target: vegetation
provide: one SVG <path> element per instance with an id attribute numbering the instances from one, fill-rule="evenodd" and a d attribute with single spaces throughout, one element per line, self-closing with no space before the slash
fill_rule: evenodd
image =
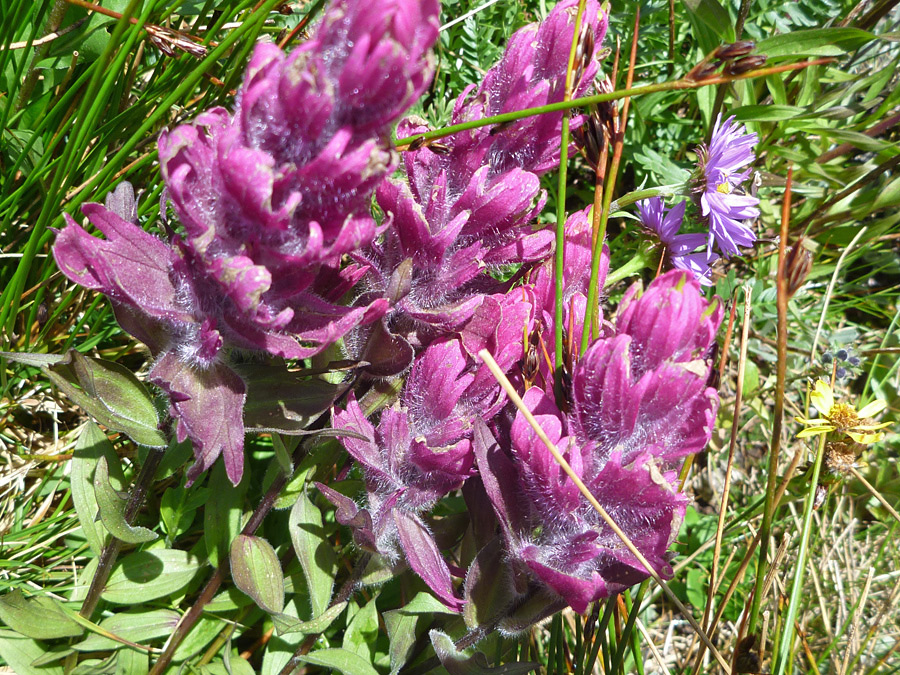
<path id="1" fill-rule="evenodd" d="M 583 615 L 568 608 L 517 636 L 476 635 L 411 572 L 396 574 L 359 551 L 314 481 L 359 494 L 364 479 L 336 437 L 251 434 L 246 438 L 243 478 L 233 486 L 221 460 L 191 484 L 191 442 L 172 442 L 164 453 L 151 448 L 157 414 L 165 419 L 167 403 L 158 388 L 141 414 L 90 404 L 97 387 L 126 380 L 135 401 L 147 376 L 152 361 L 145 347 L 120 328 L 105 296 L 73 284 L 59 271 L 50 249 L 66 213 L 84 223 L 79 210 L 128 180 L 138 192 L 138 222 L 162 237 L 157 136 L 217 105 L 230 109 L 256 41 L 267 39 L 289 49 L 303 43 L 329 3 L 274 0 L 106 0 L 101 7 L 81 0 L 4 0 L 0 34 L 0 334 L 5 355 L 0 361 L 0 621 L 0 661 L 17 673 L 147 673 L 164 654 L 172 672 L 279 674 L 288 663 L 316 672 L 421 674 L 442 666 L 451 672 L 658 672 L 889 673 L 900 663 L 897 434 L 894 427 L 865 429 L 864 448 L 845 440 L 868 422 L 806 424 L 824 399 L 818 379 L 855 412 L 875 400 L 887 402 L 880 423 L 898 419 L 900 254 L 900 85 L 897 3 L 826 0 L 663 3 L 626 1 L 612 5 L 598 80 L 610 76 L 605 110 L 628 117 L 621 140 L 612 139 L 600 173 L 608 185 L 606 224 L 611 276 L 600 301 L 609 317 L 633 281 L 654 279 L 660 254 L 627 197 L 640 189 L 684 183 L 722 112 L 758 135 L 752 189 L 760 201 L 756 245 L 715 265 L 709 299 L 718 294 L 727 309 L 718 338 L 719 413 L 708 449 L 685 462 L 680 478 L 692 500 L 674 546 L 673 576 L 594 603 Z M 411 110 L 433 128 L 428 141 L 441 143 L 457 97 L 496 63 L 515 29 L 547 16 L 555 2 L 443 1 L 435 80 Z M 563 183 L 555 170 L 540 179 L 549 196 L 537 220 L 547 226 L 594 203 L 598 173 L 581 152 L 569 161 Z M 728 77 L 696 70 L 716 48 L 749 39 L 768 61 Z M 457 491 L 437 503 L 432 520 L 455 524 L 460 536 L 443 547 L 466 559 L 467 504 Z M 97 568 L 112 571 L 101 596 L 89 589 Z M 518 266 L 491 271 L 512 278 Z"/>

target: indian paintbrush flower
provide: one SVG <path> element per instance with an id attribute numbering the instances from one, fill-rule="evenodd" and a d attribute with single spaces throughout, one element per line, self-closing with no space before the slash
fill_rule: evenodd
<path id="1" fill-rule="evenodd" d="M 472 354 L 483 348 L 492 350 L 505 372 L 522 359 L 521 327 L 528 326 L 531 303 L 529 288 L 520 288 L 505 296 L 488 296 L 459 339 L 435 341 L 417 357 L 406 380 L 399 402 L 382 412 L 377 427 L 368 421 L 352 393 L 345 409 L 334 415 L 334 428 L 352 432 L 357 436 L 341 439 L 349 454 L 362 466 L 366 481 L 366 505 L 362 508 L 347 497 L 324 485 L 319 488 L 338 508 L 337 519 L 354 530 L 354 537 L 358 545 L 378 552 L 394 565 L 403 557 L 445 604 L 457 610 L 460 605 L 447 567 L 422 515 L 447 493 L 458 488 L 475 472 L 471 441 L 475 420 L 489 420 L 504 406 L 505 396 L 485 365 L 476 366 Z"/>
<path id="2" fill-rule="evenodd" d="M 229 352 L 237 348 L 289 359 L 307 358 L 324 350 L 352 328 L 379 319 L 388 309 L 388 300 L 379 297 L 359 306 L 336 304 L 367 270 L 359 265 L 342 266 L 342 255 L 371 242 L 377 230 L 369 206 L 376 187 L 395 167 L 397 159 L 389 144 L 390 125 L 421 95 L 434 69 L 428 51 L 438 35 L 438 0 L 391 0 L 377 4 L 339 0 L 331 4 L 313 37 L 288 56 L 272 44 L 258 44 L 247 68 L 234 115 L 220 107 L 206 111 L 193 122 L 162 134 L 157 148 L 168 197 L 184 229 L 183 237 L 170 232 L 169 244 L 143 231 L 131 217 L 92 203 L 82 209 L 107 239 L 94 238 L 69 217 L 53 249 L 59 267 L 70 279 L 110 297 L 122 327 L 149 346 L 156 360 L 149 377 L 168 394 L 179 440 L 192 438 L 196 460 L 188 475 L 193 480 L 223 454 L 229 479 L 236 484 L 242 475 L 246 384 L 229 364 Z"/>
<path id="3" fill-rule="evenodd" d="M 668 548 L 677 533 L 688 499 L 675 490 L 677 460 L 703 449 L 711 436 L 718 403 L 716 391 L 706 385 L 711 365 L 706 359 L 722 317 L 721 303 L 707 304 L 697 282 L 682 271 L 672 271 L 655 280 L 642 295 L 632 287 L 620 307 L 613 334 L 596 340 L 573 368 L 569 396 L 570 413 L 562 412 L 550 394 L 535 385 L 526 392 L 523 402 L 592 493 L 658 572 L 670 575 Z M 510 564 L 521 574 L 531 575 L 580 613 L 593 601 L 616 593 L 648 576 L 644 569 L 572 484 L 520 412 L 509 430 L 511 453 L 488 432 L 476 433 L 474 447 L 480 475 L 504 532 Z"/>
<path id="4" fill-rule="evenodd" d="M 545 202 L 538 176 L 558 165 L 562 112 L 531 117 L 496 129 L 478 128 L 442 139 L 440 153 L 427 144 L 404 153 L 405 182 L 385 181 L 377 191 L 377 203 L 390 219 L 383 238 L 353 257 L 373 271 L 366 280 L 371 292 L 366 298 L 391 295 L 393 310 L 384 320 L 386 331 L 419 350 L 436 338 L 459 331 L 477 310 L 485 294 L 504 292 L 508 286 L 490 277 L 489 270 L 511 263 L 525 264 L 546 258 L 552 250 L 553 234 L 549 229 L 534 230 L 531 223 Z M 527 26 L 513 35 L 501 61 L 489 70 L 481 86 L 464 92 L 456 101 L 451 122 L 458 123 L 562 100 L 565 90 L 565 74 L 575 21 L 576 1 L 559 2 L 544 22 Z M 582 49 L 581 80 L 575 83 L 575 96 L 587 90 L 598 68 L 594 55 L 605 34 L 607 18 L 594 0 L 587 2 L 583 23 Z M 384 332 L 362 330 L 358 357 L 372 362 L 372 342 L 383 338 Z M 428 130 L 423 120 L 412 118 L 400 122 L 397 134 L 404 137 Z"/>

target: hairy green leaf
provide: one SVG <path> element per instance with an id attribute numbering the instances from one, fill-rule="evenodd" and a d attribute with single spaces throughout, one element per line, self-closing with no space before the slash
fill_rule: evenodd
<path id="1" fill-rule="evenodd" d="M 17 589 L 0 597 L 0 619 L 11 629 L 27 637 L 40 640 L 79 636 L 85 630 L 70 618 L 58 605 L 54 599 L 44 596 L 27 598 Z"/>
<path id="2" fill-rule="evenodd" d="M 321 513 L 304 491 L 300 493 L 290 513 L 289 526 L 291 539 L 307 583 L 313 616 L 318 616 L 326 610 L 331 598 L 337 566 L 337 561 L 331 544 L 326 537 Z"/>
<path id="3" fill-rule="evenodd" d="M 264 539 L 250 535 L 238 535 L 232 543 L 230 552 L 231 574 L 236 586 L 254 600 L 260 608 L 270 613 L 280 613 L 284 605 L 284 580 L 280 563 L 273 547 Z"/>
<path id="4" fill-rule="evenodd" d="M 137 443 L 151 447 L 165 447 L 167 443 L 165 436 L 158 429 L 158 414 L 147 389 L 129 370 L 114 362 L 85 357 L 75 350 L 70 350 L 65 360 L 42 368 L 47 377 L 79 406 L 104 426 L 125 433 Z"/>
<path id="5" fill-rule="evenodd" d="M 135 544 L 151 541 L 158 538 L 157 534 L 146 528 L 138 526 L 130 526 L 125 517 L 125 501 L 121 499 L 110 483 L 107 458 L 101 457 L 96 466 L 93 483 L 101 520 L 108 531 L 115 537 L 127 543 Z"/>

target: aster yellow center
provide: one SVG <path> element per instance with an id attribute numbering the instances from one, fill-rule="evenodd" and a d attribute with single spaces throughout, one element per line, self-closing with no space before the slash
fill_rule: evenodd
<path id="1" fill-rule="evenodd" d="M 830 409 L 827 416 L 828 420 L 840 431 L 856 427 L 860 421 L 857 411 L 850 405 L 842 403 L 835 403 Z"/>
<path id="2" fill-rule="evenodd" d="M 731 186 L 729 182 L 725 182 L 717 185 L 717 192 L 724 194 L 730 194 L 731 190 Z"/>

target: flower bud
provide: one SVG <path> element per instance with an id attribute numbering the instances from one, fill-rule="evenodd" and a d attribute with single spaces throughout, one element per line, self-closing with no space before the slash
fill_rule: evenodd
<path id="1" fill-rule="evenodd" d="M 763 54 L 757 54 L 748 56 L 726 64 L 724 74 L 733 76 L 743 74 L 763 66 L 766 62 L 767 56 Z"/>
<path id="2" fill-rule="evenodd" d="M 694 67 L 685 77 L 685 79 L 698 82 L 709 79 L 715 76 L 721 65 L 721 61 L 718 61 L 711 63 L 704 61 Z"/>
<path id="3" fill-rule="evenodd" d="M 787 254 L 785 262 L 785 271 L 787 282 L 787 288 L 788 298 L 792 297 L 804 283 L 812 268 L 813 257 L 811 252 L 804 247 L 802 237 L 790 249 Z"/>
<path id="4" fill-rule="evenodd" d="M 722 45 L 713 52 L 713 58 L 723 60 L 728 60 L 742 57 L 747 55 L 755 49 L 756 45 L 754 41 L 747 40 L 744 40 Z"/>

